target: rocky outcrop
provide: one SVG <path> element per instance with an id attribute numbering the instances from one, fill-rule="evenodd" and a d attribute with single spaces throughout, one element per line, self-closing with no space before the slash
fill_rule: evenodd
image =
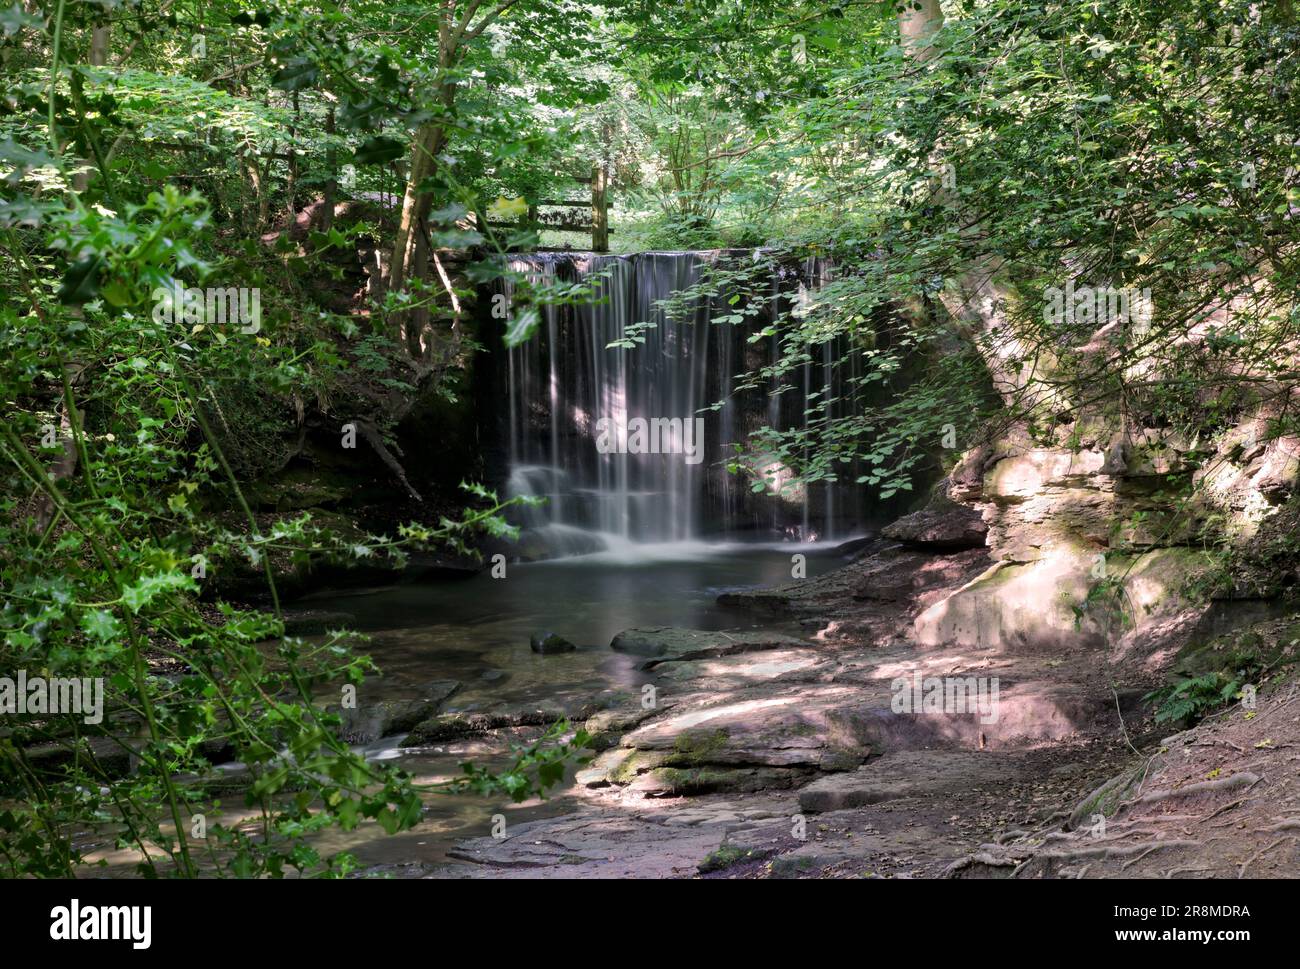
<path id="1" fill-rule="evenodd" d="M 920 510 L 907 515 L 882 529 L 882 537 L 899 542 L 908 547 L 934 551 L 949 551 L 984 547 L 988 528 L 977 509 L 959 504 L 947 498 L 946 494 L 940 493 L 939 498 Z"/>
<path id="2" fill-rule="evenodd" d="M 588 722 L 602 752 L 578 780 L 592 788 L 613 786 L 637 796 L 687 795 L 789 788 L 827 774 L 853 770 L 874 757 L 919 749 L 1004 749 L 1028 742 L 1066 739 L 1114 727 L 1116 698 L 1095 664 L 1085 658 L 1065 669 L 1055 660 L 1012 657 L 994 649 L 962 655 L 919 654 L 908 643 L 881 650 L 843 641 L 808 642 L 781 636 L 769 642 L 751 633 L 686 630 L 637 630 L 622 634 L 624 642 L 640 644 L 660 657 L 649 661 L 654 686 L 637 707 L 606 710 Z M 998 694 L 987 709 L 971 704 L 932 711 L 910 704 L 912 677 L 923 683 L 941 677 L 958 678 L 964 691 L 979 678 Z M 647 638 L 676 645 L 672 656 L 664 649 L 651 649 Z M 1125 695 L 1121 706 L 1131 710 L 1132 695 Z M 736 651 L 738 643 L 747 641 L 748 651 Z"/>
<path id="3" fill-rule="evenodd" d="M 1283 439 L 1257 444 L 1264 432 L 1250 421 L 1223 434 L 1213 448 L 1162 429 L 1139 428 L 1117 433 L 1107 419 L 1068 424 L 1049 442 L 1030 438 L 1024 430 L 1014 430 L 993 443 L 967 452 L 944 483 L 944 492 L 926 508 L 884 530 L 884 535 L 900 537 L 924 532 L 925 523 L 949 521 L 948 504 L 955 502 L 982 515 L 992 567 L 923 610 L 912 625 L 915 640 L 925 646 L 1007 647 L 1018 650 L 1098 649 L 1140 639 L 1147 629 L 1183 613 L 1195 613 L 1234 584 L 1258 588 L 1248 577 L 1227 577 L 1205 548 L 1218 542 L 1248 543 L 1260 534 L 1277 511 L 1275 504 L 1293 493 L 1300 470 L 1296 442 Z"/>
<path id="4" fill-rule="evenodd" d="M 1005 648 L 1017 651 L 1087 649 L 1103 649 L 1131 632 L 1191 606 L 1184 592 L 1189 582 L 1212 571 L 1213 559 L 1205 553 L 1191 548 L 1164 548 L 1133 555 L 1105 555 L 1060 546 L 1032 563 L 1000 562 L 921 613 L 913 624 L 914 639 L 923 646 L 971 646 L 981 648 Z M 1096 596 L 1098 588 L 1105 589 L 1108 595 Z"/>

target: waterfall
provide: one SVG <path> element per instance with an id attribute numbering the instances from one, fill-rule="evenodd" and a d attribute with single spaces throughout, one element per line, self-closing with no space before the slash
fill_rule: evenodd
<path id="1" fill-rule="evenodd" d="M 784 539 L 809 542 L 845 536 L 862 525 L 864 499 L 848 473 L 838 485 L 799 486 L 786 494 L 755 493 L 750 478 L 727 472 L 726 464 L 758 426 L 801 427 L 808 393 L 848 396 L 837 358 L 856 354 L 833 340 L 803 367 L 801 392 L 775 394 L 776 385 L 734 393 L 734 378 L 771 362 L 779 348 L 777 337 L 751 340 L 750 335 L 772 319 L 769 308 L 751 325 L 714 321 L 733 312 L 725 293 L 696 300 L 683 312 L 669 317 L 658 302 L 699 282 L 706 265 L 738 253 L 710 252 L 651 252 L 628 255 L 553 252 L 511 257 L 511 268 L 543 283 L 598 283 L 603 299 L 544 307 L 536 336 L 508 352 L 508 495 L 544 498 L 544 504 L 519 510 L 514 518 L 535 545 L 532 556 L 570 555 L 603 550 L 627 551 L 670 543 Z M 771 292 L 786 310 L 826 280 L 825 265 L 814 259 L 800 269 L 773 270 Z M 639 453 L 632 432 L 621 449 L 605 430 L 634 428 L 638 419 L 656 425 L 659 453 Z M 654 323 L 639 334 L 635 349 L 611 348 L 635 323 Z M 703 428 L 702 440 L 692 440 L 695 426 Z"/>

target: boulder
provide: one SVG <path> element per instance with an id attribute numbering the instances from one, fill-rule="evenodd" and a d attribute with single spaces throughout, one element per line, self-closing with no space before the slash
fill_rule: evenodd
<path id="1" fill-rule="evenodd" d="M 870 714 L 859 688 L 809 684 L 778 690 L 744 690 L 728 695 L 726 702 L 700 707 L 674 710 L 637 728 L 622 739 L 622 746 L 635 748 L 642 760 L 638 768 L 773 767 L 828 770 L 845 769 L 862 763 L 870 752 L 862 741 Z"/>

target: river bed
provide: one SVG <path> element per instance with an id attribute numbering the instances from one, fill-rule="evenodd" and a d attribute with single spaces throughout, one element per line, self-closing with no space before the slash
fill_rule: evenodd
<path id="1" fill-rule="evenodd" d="M 370 653 L 384 673 L 378 685 L 384 698 L 413 697 L 429 681 L 455 679 L 463 685 L 446 703 L 442 712 L 490 712 L 551 705 L 571 708 L 611 692 L 634 694 L 649 678 L 635 668 L 641 659 L 611 651 L 609 641 L 621 630 L 639 626 L 675 626 L 708 629 L 746 628 L 798 633 L 796 626 L 766 621 L 717 605 L 716 596 L 725 591 L 780 583 L 791 578 L 792 554 L 804 554 L 809 577 L 844 564 L 831 545 L 682 544 L 643 548 L 636 562 L 623 555 L 598 554 L 508 567 L 506 577 L 494 579 L 487 571 L 461 581 L 407 585 L 359 594 L 330 594 L 329 607 L 354 616 L 354 627 L 371 635 Z M 546 799 L 516 805 L 473 796 L 429 795 L 425 819 L 412 830 L 388 838 L 372 823 L 350 833 L 331 831 L 316 843 L 324 851 L 350 850 L 364 867 L 385 870 L 443 863 L 458 840 L 488 834 L 495 814 L 504 815 L 509 823 L 572 810 L 571 776 Z M 365 748 L 369 757 L 398 761 L 424 784 L 451 778 L 466 757 L 487 765 L 502 764 L 508 740 L 523 744 L 537 736 L 541 728 L 520 728 L 410 752 L 398 748 L 401 736 L 387 737 Z M 546 655 L 532 653 L 529 637 L 538 630 L 554 631 L 579 646 L 575 652 Z"/>

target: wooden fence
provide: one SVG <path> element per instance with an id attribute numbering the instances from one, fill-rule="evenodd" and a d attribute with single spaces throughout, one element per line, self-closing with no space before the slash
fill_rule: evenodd
<path id="1" fill-rule="evenodd" d="M 530 229 L 582 233 L 590 233 L 592 252 L 607 252 L 609 248 L 609 225 L 608 170 L 602 166 L 597 166 L 590 177 L 577 177 L 573 181 L 590 185 L 590 198 L 578 200 L 565 199 L 553 200 L 540 200 L 529 206 L 526 221 L 511 223 L 489 223 L 490 227 L 511 230 Z M 589 212 L 586 222 L 569 210 L 585 209 Z M 558 212 L 544 212 L 548 207 L 565 210 Z"/>

